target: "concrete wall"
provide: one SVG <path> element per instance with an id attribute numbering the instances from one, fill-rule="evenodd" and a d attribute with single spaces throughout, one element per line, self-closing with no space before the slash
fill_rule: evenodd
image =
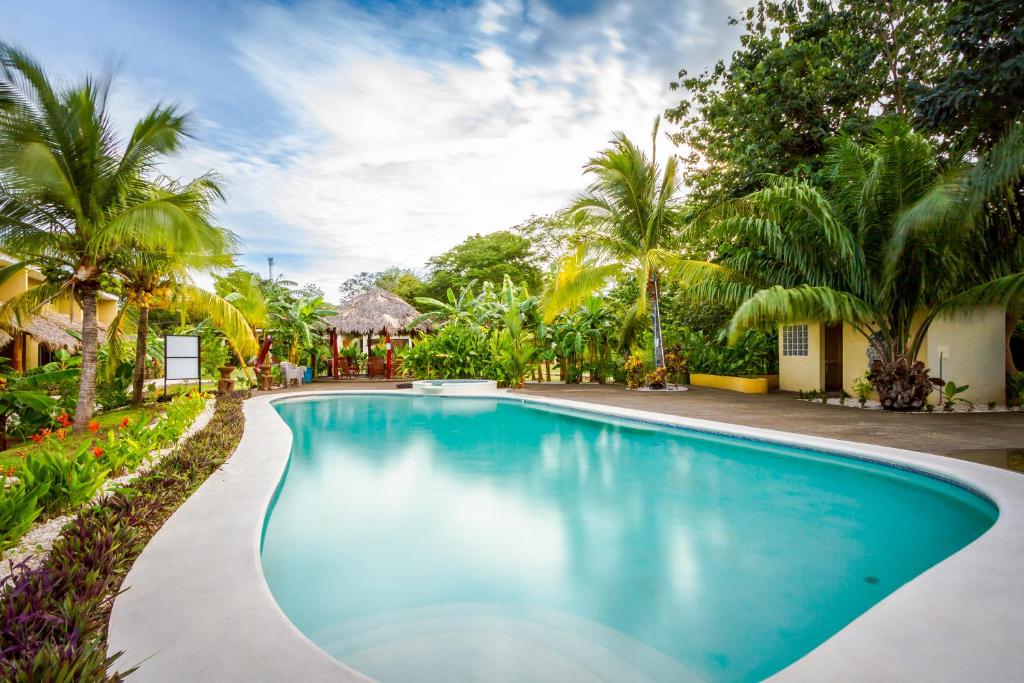
<path id="1" fill-rule="evenodd" d="M 995 401 L 1001 404 L 1005 401 L 1005 311 L 1002 307 L 991 306 L 978 309 L 966 316 L 938 317 L 929 328 L 926 359 L 932 374 L 955 382 L 959 385 L 968 384 L 971 388 L 961 396 L 980 404 Z"/>
<path id="2" fill-rule="evenodd" d="M 779 388 L 783 391 L 809 391 L 822 390 L 824 386 L 824 368 L 823 345 L 824 326 L 819 323 L 808 323 L 808 356 L 783 356 L 783 334 L 781 325 L 779 331 Z"/>

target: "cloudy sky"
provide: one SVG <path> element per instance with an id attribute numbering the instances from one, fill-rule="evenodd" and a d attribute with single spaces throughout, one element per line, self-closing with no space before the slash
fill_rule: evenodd
<path id="1" fill-rule="evenodd" d="M 123 130 L 157 101 L 176 102 L 193 113 L 195 140 L 165 166 L 169 175 L 190 177 L 214 168 L 228 180 L 229 197 L 217 216 L 245 239 L 241 263 L 265 272 L 267 256 L 275 257 L 276 270 L 301 283 L 318 282 L 332 297 L 348 275 L 396 265 L 421 269 L 425 260 L 472 235 L 509 227 L 534 214 L 557 210 L 586 184 L 579 168 L 617 129 L 645 139 L 655 116 L 676 99 L 666 86 L 681 66 L 697 72 L 736 48 L 738 32 L 726 22 L 745 0 L 640 0 L 631 3 L 584 0 L 385 1 L 223 0 L 36 0 L 4 4 L 0 37 L 30 51 L 54 72 L 68 79 L 113 67 L 117 74 L 111 114 Z"/>

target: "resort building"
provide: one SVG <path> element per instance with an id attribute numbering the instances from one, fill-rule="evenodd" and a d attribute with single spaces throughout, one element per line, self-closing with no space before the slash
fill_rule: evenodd
<path id="1" fill-rule="evenodd" d="M 938 317 L 931 325 L 919 358 L 930 368 L 932 375 L 970 388 L 961 396 L 980 405 L 992 401 L 1002 403 L 1005 399 L 1007 331 L 1005 309 L 996 306 L 980 307 L 967 315 Z M 779 326 L 779 384 L 782 391 L 821 391 L 854 393 L 854 383 L 865 375 L 870 361 L 868 341 L 849 324 L 807 323 Z M 932 394 L 932 401 L 937 401 L 937 394 Z"/>
<path id="2" fill-rule="evenodd" d="M 76 354 L 81 348 L 81 335 L 82 313 L 80 306 L 69 293 L 65 293 L 45 305 L 35 316 L 24 321 L 15 320 L 5 328 L 0 328 L 0 357 L 9 358 L 13 369 L 20 371 L 30 370 L 51 361 L 56 351 L 62 349 Z M 33 268 L 24 268 L 0 284 L 0 304 L 45 282 L 45 276 Z M 101 293 L 98 300 L 97 313 L 102 332 L 113 319 L 117 311 L 117 298 L 109 294 Z M 14 261 L 9 257 L 0 255 L 0 267 L 12 266 Z"/>

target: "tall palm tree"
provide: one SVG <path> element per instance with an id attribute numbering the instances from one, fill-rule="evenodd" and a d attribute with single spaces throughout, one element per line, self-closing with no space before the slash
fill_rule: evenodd
<path id="1" fill-rule="evenodd" d="M 152 187 L 154 194 L 170 192 L 195 195 L 190 209 L 195 215 L 195 221 L 204 223 L 209 233 L 205 252 L 197 253 L 170 249 L 154 252 L 137 249 L 131 249 L 112 258 L 109 267 L 118 279 L 124 294 L 123 304 L 108 332 L 108 341 L 112 347 L 118 347 L 121 334 L 134 323 L 136 338 L 132 401 L 135 406 L 142 404 L 149 329 L 150 309 L 166 307 L 209 318 L 214 325 L 223 332 L 231 347 L 244 356 L 256 354 L 258 345 L 248 322 L 241 312 L 229 302 L 211 292 L 196 286 L 190 278 L 193 273 L 217 271 L 232 265 L 232 253 L 237 245 L 237 238 L 230 231 L 209 223 L 211 201 L 222 195 L 214 177 L 204 176 L 183 187 L 173 182 L 163 182 Z M 131 310 L 135 315 L 126 315 Z"/>
<path id="2" fill-rule="evenodd" d="M 188 194 L 169 193 L 154 196 L 147 181 L 161 157 L 178 149 L 187 133 L 187 118 L 172 106 L 156 106 L 137 123 L 127 141 L 119 141 L 106 110 L 110 78 L 89 78 L 71 87 L 55 87 L 39 64 L 22 51 L 0 43 L 0 247 L 19 261 L 0 271 L 0 283 L 24 267 L 37 266 L 47 277 L 46 283 L 12 299 L 0 309 L 0 322 L 28 316 L 62 293 L 70 293 L 82 308 L 82 371 L 74 422 L 75 431 L 84 431 L 94 410 L 98 339 L 97 298 L 110 258 L 126 249 L 203 251 L 207 233 L 187 209 L 193 198 Z"/>
<path id="3" fill-rule="evenodd" d="M 738 306 L 729 327 L 732 340 L 751 327 L 811 321 L 848 324 L 867 339 L 876 359 L 870 366 L 871 377 L 885 408 L 918 410 L 933 387 L 925 366 L 917 360 L 932 322 L 939 316 L 986 303 L 1019 308 L 1024 298 L 1024 272 L 997 272 L 979 267 L 977 253 L 991 247 L 983 215 L 1024 175 L 1024 147 L 1019 129 L 981 163 L 940 166 L 930 143 L 899 119 L 881 121 L 865 145 L 844 137 L 834 140 L 826 160 L 828 187 L 823 189 L 798 178 L 772 177 L 766 187 L 713 212 L 714 230 L 728 242 L 718 263 L 680 262 L 673 265 L 692 298 L 717 300 Z"/>
<path id="4" fill-rule="evenodd" d="M 664 353 L 661 330 L 659 295 L 661 270 L 679 258 L 667 248 L 678 222 L 678 200 L 677 163 L 675 157 L 670 158 L 662 170 L 656 162 L 656 141 L 660 119 L 656 119 L 652 134 L 652 157 L 648 157 L 622 133 L 614 133 L 611 147 L 589 161 L 583 169 L 596 179 L 573 205 L 574 210 L 588 214 L 596 223 L 600 236 L 586 243 L 561 262 L 559 270 L 545 296 L 545 316 L 552 321 L 559 313 L 582 304 L 590 295 L 604 287 L 611 278 L 631 271 L 642 284 L 637 300 L 627 315 L 624 324 L 625 337 L 650 310 L 653 326 L 655 364 L 664 368 Z"/>

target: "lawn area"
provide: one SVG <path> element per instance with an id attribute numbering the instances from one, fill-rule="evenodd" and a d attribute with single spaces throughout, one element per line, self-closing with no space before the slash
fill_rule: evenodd
<path id="1" fill-rule="evenodd" d="M 72 451 L 84 441 L 99 437 L 106 438 L 107 432 L 117 428 L 124 418 L 128 418 L 134 423 L 141 420 L 149 422 L 163 413 L 165 409 L 162 404 L 147 404 L 139 408 L 124 408 L 96 414 L 93 419 L 99 423 L 100 428 L 96 436 L 88 432 L 81 434 L 68 434 L 64 441 L 66 450 Z M 34 442 L 27 441 L 12 444 L 6 451 L 0 451 L 0 467 L 18 467 L 25 454 L 38 447 Z"/>

